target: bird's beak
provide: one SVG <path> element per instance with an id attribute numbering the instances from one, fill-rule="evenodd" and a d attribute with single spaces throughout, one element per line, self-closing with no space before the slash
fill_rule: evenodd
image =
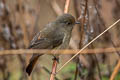
<path id="1" fill-rule="evenodd" d="M 75 24 L 80 24 L 80 22 L 75 22 Z"/>

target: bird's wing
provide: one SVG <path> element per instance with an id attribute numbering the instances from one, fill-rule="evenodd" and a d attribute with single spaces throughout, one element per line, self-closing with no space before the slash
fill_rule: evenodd
<path id="1" fill-rule="evenodd" d="M 29 48 L 38 49 L 47 49 L 45 48 L 51 49 L 60 45 L 61 43 L 62 45 L 63 37 L 65 36 L 61 35 L 58 35 L 51 39 L 46 37 L 42 36 L 40 32 L 33 38 L 33 39 L 30 44 L 28 48 L 31 49 Z"/>
<path id="2" fill-rule="evenodd" d="M 49 47 L 51 45 L 51 41 L 47 38 L 46 37 L 42 37 L 40 32 L 38 33 L 37 34 L 32 40 L 30 43 L 29 47 L 27 48 L 31 49 L 29 48 L 38 49 L 43 49 Z"/>

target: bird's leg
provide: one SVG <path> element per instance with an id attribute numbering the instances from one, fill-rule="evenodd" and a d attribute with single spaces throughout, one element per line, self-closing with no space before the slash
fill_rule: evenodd
<path id="1" fill-rule="evenodd" d="M 59 64 L 59 57 L 57 56 L 58 57 L 54 56 L 52 60 L 54 61 L 55 59 Z"/>
<path id="2" fill-rule="evenodd" d="M 54 80 L 55 78 L 56 73 L 57 65 L 59 61 L 59 58 L 54 56 L 53 61 L 52 70 L 50 78 L 50 80 Z"/>

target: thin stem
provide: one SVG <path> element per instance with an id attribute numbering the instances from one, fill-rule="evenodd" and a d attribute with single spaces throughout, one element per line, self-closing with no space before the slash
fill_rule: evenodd
<path id="1" fill-rule="evenodd" d="M 54 58 L 53 61 L 52 72 L 51 73 L 50 80 L 54 80 L 55 78 L 56 71 L 58 62 L 56 58 Z"/>
<path id="2" fill-rule="evenodd" d="M 100 80 L 102 80 L 102 77 L 100 68 L 98 60 L 96 54 L 94 54 L 94 56 L 96 64 L 97 67 Z"/>
<path id="3" fill-rule="evenodd" d="M 115 76 L 116 76 L 120 69 L 120 60 L 119 58 L 118 63 L 114 69 L 114 70 L 110 78 L 110 80 L 114 80 Z"/>
<path id="4" fill-rule="evenodd" d="M 68 11 L 70 0 L 66 0 L 65 4 L 64 13 L 68 13 Z"/>
<path id="5" fill-rule="evenodd" d="M 23 54 L 27 53 L 32 54 L 37 54 L 35 53 L 42 54 L 40 53 L 45 54 L 53 54 L 53 52 L 59 52 L 55 54 L 61 53 L 59 54 L 76 54 L 79 50 L 80 52 L 79 48 L 78 50 L 69 49 L 65 50 L 56 50 L 42 49 L 21 49 L 15 50 L 17 49 L 13 49 L 11 50 L 2 50 L 0 51 L 0 55 L 10 55 Z M 102 53 L 108 53 L 106 54 L 112 53 L 118 51 L 120 51 L 120 47 L 112 48 L 114 47 L 110 48 L 104 48 L 90 49 L 85 49 L 81 52 L 79 53 L 82 54 L 97 54 L 95 53 L 99 54 Z"/>
<path id="6" fill-rule="evenodd" d="M 79 61 L 79 57 L 77 57 L 76 68 L 74 80 L 77 80 L 77 76 L 79 71 L 78 68 Z"/>

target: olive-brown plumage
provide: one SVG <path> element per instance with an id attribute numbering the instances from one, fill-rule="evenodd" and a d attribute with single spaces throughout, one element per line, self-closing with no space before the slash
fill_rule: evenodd
<path id="1" fill-rule="evenodd" d="M 66 49 L 68 47 L 71 36 L 71 34 L 73 27 L 75 24 L 75 19 L 72 15 L 68 14 L 64 14 L 60 16 L 56 19 L 56 20 L 46 25 L 44 29 L 42 30 L 34 37 L 29 46 L 29 49 L 52 49 L 56 48 L 57 49 Z M 34 67 L 37 60 L 38 60 L 39 56 L 43 55 L 41 54 L 33 54 L 33 56 L 32 56 L 28 65 L 26 69 L 26 71 L 28 74 L 29 75 L 30 75 Z"/>

